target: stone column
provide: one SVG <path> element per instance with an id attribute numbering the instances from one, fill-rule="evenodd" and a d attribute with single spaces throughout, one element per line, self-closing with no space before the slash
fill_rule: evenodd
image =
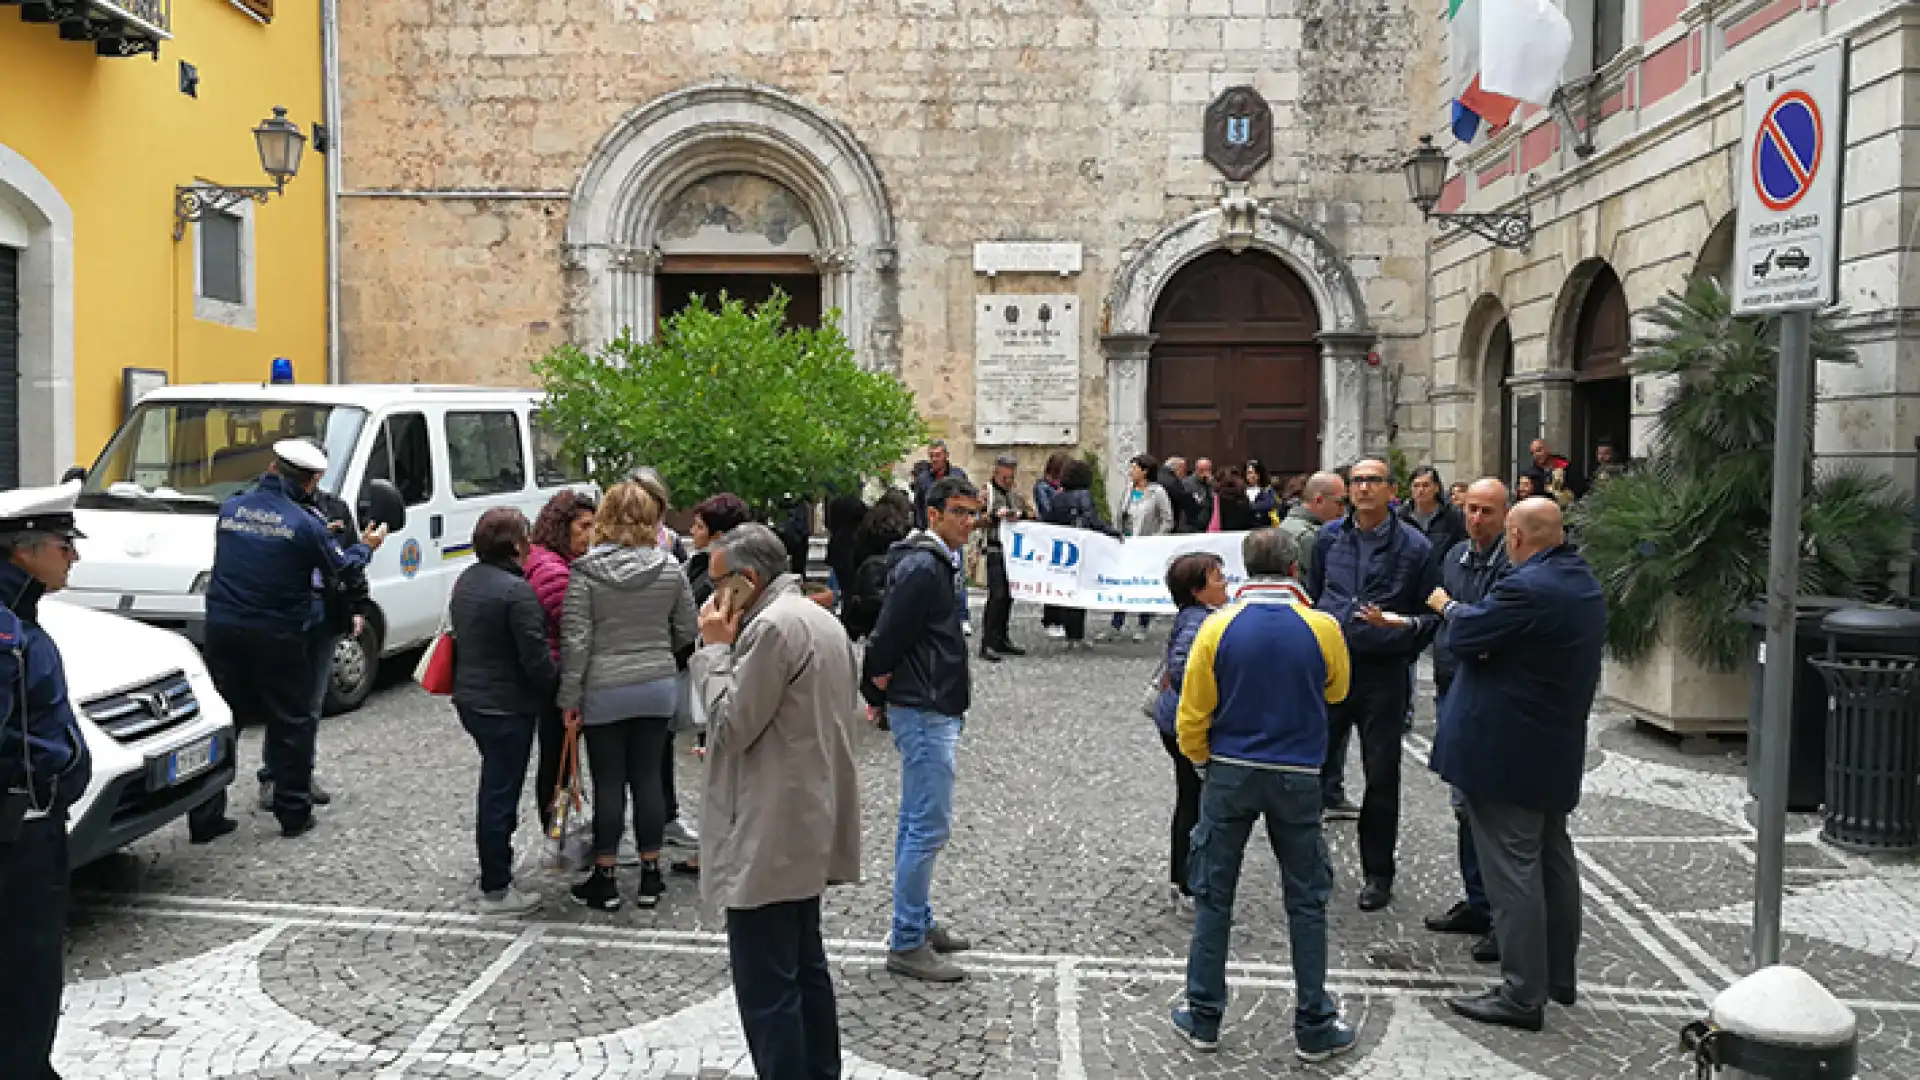
<path id="1" fill-rule="evenodd" d="M 649 341 L 653 336 L 656 318 L 655 276 L 661 263 L 661 253 L 650 247 L 611 248 L 609 255 L 607 279 L 610 317 L 610 338 L 630 328 L 636 341 Z"/>
<path id="2" fill-rule="evenodd" d="M 1322 348 L 1323 415 L 1321 443 L 1323 468 L 1331 469 L 1352 463 L 1363 454 L 1366 416 L 1367 359 L 1378 338 L 1370 332 L 1323 332 L 1317 336 Z"/>
<path id="3" fill-rule="evenodd" d="M 1116 494 L 1129 485 L 1127 461 L 1147 448 L 1148 414 L 1148 367 L 1152 345 L 1158 337 L 1152 334 L 1113 334 L 1102 337 L 1101 343 L 1108 360 L 1108 425 L 1104 464 L 1107 470 L 1107 490 Z M 1102 510 L 1111 514 L 1111 506 Z"/>

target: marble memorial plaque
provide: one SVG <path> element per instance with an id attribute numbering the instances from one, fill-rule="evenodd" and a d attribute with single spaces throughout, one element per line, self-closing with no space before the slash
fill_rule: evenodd
<path id="1" fill-rule="evenodd" d="M 1083 266 L 1083 246 L 1077 242 L 1023 241 L 976 242 L 974 246 L 974 272 L 991 276 L 1004 273 L 1025 273 L 1071 275 L 1080 273 Z"/>
<path id="2" fill-rule="evenodd" d="M 1069 294 L 1045 295 L 981 295 L 976 301 L 975 383 L 976 387 L 975 441 L 982 445 L 1071 445 L 1079 441 L 1080 397 L 1080 330 L 1079 297 Z"/>

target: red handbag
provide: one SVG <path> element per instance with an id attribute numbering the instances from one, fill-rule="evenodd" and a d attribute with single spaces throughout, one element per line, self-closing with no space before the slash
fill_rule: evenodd
<path id="1" fill-rule="evenodd" d="M 455 639 L 451 632 L 443 631 L 435 639 L 424 654 L 415 671 L 415 680 L 430 694 L 438 696 L 450 696 L 454 691 L 455 657 Z"/>

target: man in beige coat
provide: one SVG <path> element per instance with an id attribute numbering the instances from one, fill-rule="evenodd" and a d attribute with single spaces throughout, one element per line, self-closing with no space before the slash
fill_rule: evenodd
<path id="1" fill-rule="evenodd" d="M 769 528 L 750 523 L 730 531 L 713 546 L 709 570 L 717 591 L 699 613 L 703 646 L 692 659 L 693 677 L 708 717 L 707 783 L 701 818 L 702 895 L 708 905 L 725 909 L 735 995 L 757 1074 L 763 1080 L 821 1080 L 841 1076 L 835 997 L 821 932 L 821 898 L 826 886 L 859 881 L 860 797 L 847 727 L 858 715 L 858 666 L 851 644 L 836 617 L 805 597 L 787 567 L 787 548 Z M 723 596 L 736 587 L 745 595 L 734 612 L 723 609 Z"/>

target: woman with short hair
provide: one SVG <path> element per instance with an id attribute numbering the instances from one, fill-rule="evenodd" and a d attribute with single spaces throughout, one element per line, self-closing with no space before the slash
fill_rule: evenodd
<path id="1" fill-rule="evenodd" d="M 1191 904 L 1192 891 L 1188 874 L 1191 833 L 1199 821 L 1202 780 L 1191 761 L 1179 750 L 1176 725 L 1188 657 L 1201 627 L 1212 612 L 1228 603 L 1224 561 L 1212 552 L 1194 552 L 1176 558 L 1167 570 L 1166 583 L 1178 610 L 1166 650 L 1160 694 L 1155 704 L 1154 721 L 1163 743 L 1175 766 L 1176 798 L 1171 830 L 1170 893 L 1177 903 Z"/>
<path id="2" fill-rule="evenodd" d="M 562 621 L 562 671 L 559 699 L 568 728 L 584 732 L 594 783 L 594 868 L 571 892 L 578 902 L 603 911 L 616 911 L 621 902 L 615 873 L 628 796 L 633 799 L 633 821 L 643 869 L 636 903 L 646 909 L 657 905 L 666 888 L 659 861 L 667 822 L 662 759 L 668 747 L 668 728 L 678 704 L 678 672 L 697 642 L 696 610 L 686 578 L 672 556 L 658 548 L 662 504 L 638 483 L 625 482 L 608 491 L 595 521 L 595 545 L 574 564 Z"/>
<path id="3" fill-rule="evenodd" d="M 696 606 L 703 605 L 714 592 L 708 569 L 711 556 L 711 546 L 719 537 L 751 520 L 751 513 L 745 501 L 732 493 L 721 493 L 704 500 L 693 509 L 690 534 L 694 550 L 684 566 Z"/>
<path id="4" fill-rule="evenodd" d="M 455 642 L 453 704 L 481 755 L 475 830 L 480 867 L 481 912 L 498 916 L 525 914 L 540 907 L 540 896 L 514 888 L 512 838 L 537 725 L 552 699 L 558 673 L 547 641 L 545 613 L 522 569 L 530 546 L 528 522 L 517 509 L 491 508 L 479 518 L 471 539 L 477 561 L 460 575 L 450 595 L 449 616 Z"/>

